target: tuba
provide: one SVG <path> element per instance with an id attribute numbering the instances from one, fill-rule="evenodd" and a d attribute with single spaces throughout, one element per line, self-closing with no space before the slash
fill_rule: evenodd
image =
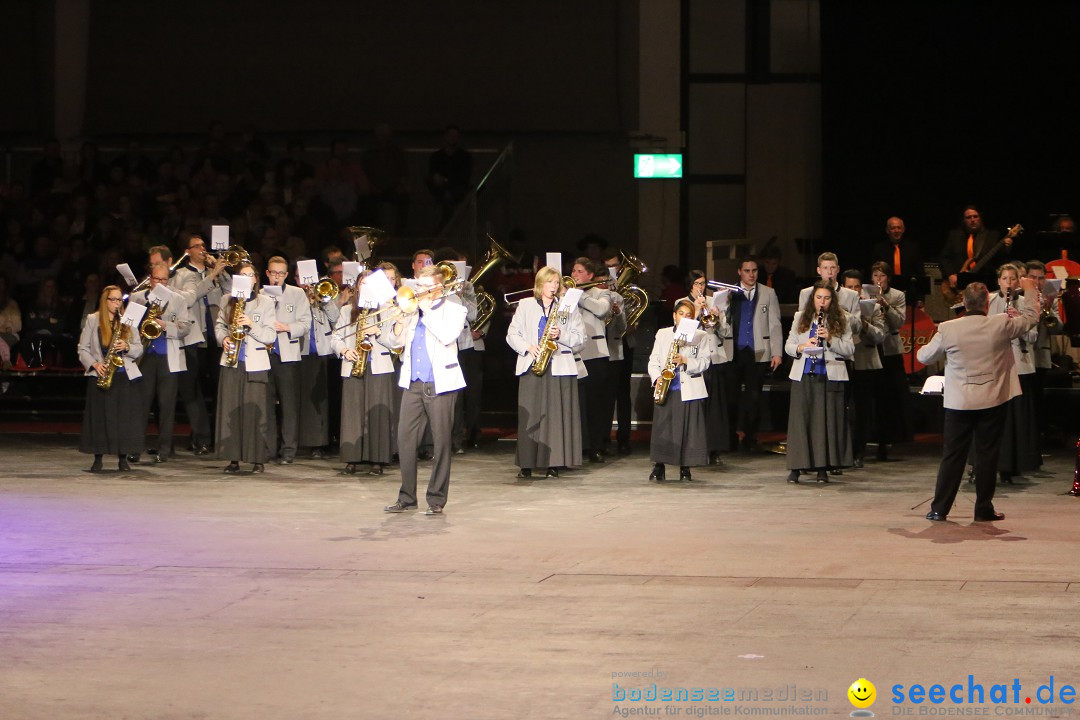
<path id="1" fill-rule="evenodd" d="M 489 322 L 494 312 L 496 304 L 493 296 L 478 285 L 482 277 L 503 262 L 514 259 L 512 255 L 495 240 L 492 236 L 488 234 L 490 245 L 482 264 L 473 274 L 469 281 L 474 286 L 477 304 L 477 317 L 470 325 L 471 329 L 478 330 Z"/>
<path id="2" fill-rule="evenodd" d="M 615 289 L 624 299 L 624 311 L 628 328 L 636 326 L 649 305 L 650 299 L 646 291 L 631 282 L 640 274 L 647 272 L 648 268 L 634 255 L 621 251 L 620 258 L 622 269 L 616 278 Z"/>
<path id="3" fill-rule="evenodd" d="M 104 359 L 105 373 L 97 378 L 96 384 L 99 389 L 104 390 L 110 390 L 115 373 L 118 368 L 123 366 L 123 360 L 117 347 L 118 341 L 122 338 L 120 318 L 120 312 L 114 314 L 111 326 L 111 340 L 108 352 Z"/>
<path id="4" fill-rule="evenodd" d="M 376 248 L 384 243 L 386 236 L 386 232 L 378 228 L 366 226 L 349 226 L 346 228 L 352 237 L 354 245 L 361 239 L 366 238 L 368 253 L 367 259 L 364 261 L 366 265 L 372 266 L 376 263 L 373 260 Z M 356 258 L 359 262 L 359 253 L 357 250 Z"/>
<path id="5" fill-rule="evenodd" d="M 674 381 L 677 366 L 675 360 L 681 348 L 681 340 L 677 337 L 674 339 L 667 355 L 666 363 L 659 376 L 654 387 L 653 400 L 656 405 L 661 405 L 665 404 L 671 383 Z"/>
<path id="6" fill-rule="evenodd" d="M 147 311 L 146 316 L 140 325 L 140 336 L 144 342 L 151 342 L 159 338 L 164 334 L 165 330 L 164 326 L 160 319 L 162 311 L 162 306 L 156 301 L 152 301 Z"/>

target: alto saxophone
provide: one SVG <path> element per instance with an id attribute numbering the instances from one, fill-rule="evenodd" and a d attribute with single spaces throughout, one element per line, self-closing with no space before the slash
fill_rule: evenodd
<path id="1" fill-rule="evenodd" d="M 225 366 L 233 368 L 238 367 L 239 351 L 245 336 L 242 326 L 240 324 L 240 317 L 244 314 L 246 303 L 245 298 L 235 298 L 230 318 L 229 331 L 228 336 L 233 342 L 232 349 L 225 349 Z"/>
<path id="2" fill-rule="evenodd" d="M 373 346 L 362 331 L 367 319 L 369 312 L 369 308 L 365 308 L 360 311 L 357 320 L 356 327 L 355 350 L 359 357 L 353 364 L 351 369 L 350 376 L 354 378 L 363 377 L 370 352 Z"/>
<path id="3" fill-rule="evenodd" d="M 123 359 L 117 346 L 118 342 L 121 338 L 120 327 L 120 314 L 115 312 L 111 327 L 111 340 L 109 349 L 104 360 L 105 372 L 98 377 L 96 384 L 99 389 L 104 390 L 110 390 L 115 373 L 118 368 L 123 366 Z"/>
<path id="4" fill-rule="evenodd" d="M 677 365 L 675 359 L 679 353 L 681 346 L 681 340 L 675 337 L 669 350 L 664 368 L 662 370 L 654 388 L 653 398 L 655 405 L 663 405 L 666 401 L 670 386 L 674 379 Z"/>
<path id="5" fill-rule="evenodd" d="M 547 315 L 547 320 L 544 333 L 539 342 L 540 351 L 530 367 L 532 373 L 537 376 L 543 376 L 558 346 L 552 336 L 552 332 L 557 326 L 556 320 L 559 302 L 557 298 L 553 298 L 550 310 Z"/>

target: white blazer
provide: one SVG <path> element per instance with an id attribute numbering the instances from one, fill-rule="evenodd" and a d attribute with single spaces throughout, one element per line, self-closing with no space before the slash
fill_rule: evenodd
<path id="1" fill-rule="evenodd" d="M 167 362 L 170 373 L 176 373 L 186 371 L 186 355 L 183 351 L 185 340 L 190 334 L 194 325 L 194 320 L 183 296 L 179 296 L 164 307 L 159 320 L 165 328 Z M 130 300 L 149 307 L 148 300 L 149 291 L 141 291 L 132 295 Z"/>
<path id="2" fill-rule="evenodd" d="M 200 271 L 188 266 L 179 269 L 170 283 L 170 288 L 183 294 L 188 305 L 194 322 L 191 332 L 185 338 L 184 346 L 200 344 L 205 342 L 205 338 L 210 329 L 205 326 L 205 307 L 210 307 L 212 319 L 216 313 L 223 295 L 227 296 L 227 291 L 231 283 L 231 277 L 228 271 L 224 271 L 215 278 L 209 276 L 210 270 Z M 207 300 L 207 305 L 204 305 L 204 296 Z"/>
<path id="3" fill-rule="evenodd" d="M 906 320 L 906 293 L 891 287 L 883 296 L 890 308 L 885 313 L 886 336 L 883 344 L 885 356 L 899 355 L 903 353 L 903 344 L 900 337 L 900 331 Z"/>
<path id="4" fill-rule="evenodd" d="M 312 320 L 315 330 L 315 340 L 317 355 L 321 357 L 335 354 L 331 341 L 334 330 L 341 313 L 341 308 L 332 300 L 327 302 L 318 304 L 311 310 Z M 301 343 L 302 355 L 306 356 L 310 354 L 309 342 L 305 341 Z"/>
<path id="5" fill-rule="evenodd" d="M 105 354 L 101 347 L 98 329 L 99 313 L 95 312 L 87 315 L 83 325 L 78 346 L 78 356 L 85 369 L 84 376 L 97 376 L 97 372 L 93 367 L 94 363 L 104 362 Z M 139 340 L 137 328 L 133 328 L 130 333 L 131 337 L 128 341 L 129 347 L 128 351 L 122 355 L 125 373 L 130 382 L 143 377 L 135 361 L 142 355 L 143 347 Z"/>
<path id="6" fill-rule="evenodd" d="M 585 291 L 578 302 L 586 334 L 585 342 L 580 352 L 581 359 L 586 361 L 596 359 L 609 357 L 609 352 L 606 333 L 606 321 L 612 314 L 611 299 L 606 290 L 595 287 Z"/>
<path id="7" fill-rule="evenodd" d="M 466 383 L 458 361 L 457 340 L 466 322 L 467 308 L 463 305 L 444 299 L 437 307 L 423 314 L 422 320 L 426 328 L 425 346 L 432 365 L 436 393 L 440 394 L 464 388 Z M 398 385 L 407 390 L 411 382 L 411 347 L 421 313 L 417 312 L 407 318 L 405 327 L 400 335 L 394 334 L 393 328 L 395 321 L 389 318 L 383 325 L 378 342 L 387 349 L 404 346 Z"/>
<path id="8" fill-rule="evenodd" d="M 711 364 L 710 357 L 714 343 L 709 340 L 709 333 L 698 329 L 695 333 L 692 341 L 681 348 L 680 353 L 686 357 L 687 363 L 678 367 L 681 397 L 684 402 L 708 398 L 707 388 L 703 374 Z M 657 331 L 648 364 L 648 370 L 651 383 L 655 384 L 665 366 L 674 338 L 674 327 L 667 327 Z"/>
<path id="9" fill-rule="evenodd" d="M 462 285 L 461 291 L 457 294 L 448 297 L 453 301 L 457 302 L 465 306 L 467 310 L 466 320 L 467 321 L 458 338 L 458 349 L 461 350 L 475 348 L 475 342 L 472 337 L 472 330 L 469 324 L 476 320 L 478 310 L 476 293 L 472 283 L 466 280 Z"/>
<path id="10" fill-rule="evenodd" d="M 518 355 L 516 363 L 515 374 L 519 376 L 528 371 L 533 361 L 533 356 L 527 351 L 529 347 L 538 343 L 540 318 L 545 316 L 542 305 L 534 298 L 527 297 L 519 302 L 507 332 L 506 342 Z M 579 311 L 575 309 L 565 320 L 556 315 L 560 335 L 557 341 L 558 348 L 551 359 L 550 368 L 553 376 L 578 376 L 578 370 L 574 354 L 585 343 L 585 327 Z"/>
<path id="11" fill-rule="evenodd" d="M 713 315 L 718 321 L 715 327 L 711 329 L 701 328 L 704 332 L 712 338 L 711 344 L 710 359 L 712 366 L 722 364 L 733 359 L 728 353 L 728 348 L 725 342 L 730 336 L 730 321 L 728 315 L 726 301 L 718 308 L 714 308 Z M 687 300 L 694 303 L 693 297 L 688 296 L 677 301 Z"/>
<path id="12" fill-rule="evenodd" d="M 606 326 L 605 331 L 610 361 L 624 361 L 623 337 L 627 329 L 626 315 L 624 311 L 625 301 L 623 297 L 612 290 L 607 290 L 608 296 L 614 307 L 615 302 L 619 304 L 621 311 L 617 314 L 613 313 L 611 321 Z"/>
<path id="13" fill-rule="evenodd" d="M 342 308 L 335 328 L 330 340 L 333 351 L 339 358 L 349 349 L 355 349 L 357 339 L 355 334 L 349 334 L 356 328 L 352 317 L 360 309 L 356 306 L 351 304 Z M 367 335 L 373 346 L 368 358 L 368 365 L 373 375 L 387 374 L 394 372 L 393 360 L 389 349 L 378 343 L 375 335 L 368 333 Z M 342 357 L 340 374 L 342 378 L 350 377 L 354 363 Z"/>
<path id="14" fill-rule="evenodd" d="M 881 370 L 883 366 L 878 351 L 878 346 L 883 344 L 886 336 L 885 315 L 880 305 L 875 305 L 874 311 L 870 318 L 863 318 L 862 326 L 858 334 L 853 335 L 854 348 L 854 370 Z"/>
<path id="15" fill-rule="evenodd" d="M 824 356 L 826 364 L 826 371 L 828 379 L 834 381 L 845 381 L 849 380 L 845 360 L 852 360 L 854 353 L 854 346 L 850 324 L 848 321 L 844 326 L 844 333 L 840 338 L 832 337 L 826 344 Z M 795 359 L 789 373 L 789 378 L 794 381 L 801 381 L 803 374 L 805 356 L 797 351 L 798 346 L 810 340 L 810 332 L 809 328 L 804 332 L 798 332 L 797 328 L 803 311 L 799 311 L 795 314 L 785 347 L 786 353 Z"/>
<path id="16" fill-rule="evenodd" d="M 259 295 L 267 298 L 274 304 L 276 321 L 288 326 L 288 330 L 276 333 L 279 356 L 282 362 L 300 362 L 302 354 L 302 346 L 308 345 L 312 319 L 307 293 L 299 287 L 284 284 L 282 297 L 278 298 L 269 295 L 264 288 L 260 289 Z"/>
<path id="17" fill-rule="evenodd" d="M 277 336 L 274 326 L 276 309 L 272 300 L 261 294 L 257 294 L 253 300 L 248 300 L 245 307 L 245 313 L 254 323 L 246 332 L 243 342 L 246 371 L 251 372 L 268 371 L 270 367 L 269 353 L 266 345 L 272 345 Z M 222 351 L 219 365 L 225 365 L 224 339 L 229 333 L 229 303 L 231 299 L 228 295 L 223 295 L 220 301 L 215 326 L 215 336 Z"/>
<path id="18" fill-rule="evenodd" d="M 1015 368 L 1018 375 L 1034 374 L 1036 369 L 1035 360 L 1035 352 L 1040 326 L 1037 324 L 1021 337 L 1012 339 L 1012 348 Z M 1002 314 L 1006 312 L 1005 298 L 998 293 L 990 296 L 988 315 Z M 1022 312 L 1026 305 L 1026 297 L 1020 295 L 1016 300 L 1016 309 Z"/>

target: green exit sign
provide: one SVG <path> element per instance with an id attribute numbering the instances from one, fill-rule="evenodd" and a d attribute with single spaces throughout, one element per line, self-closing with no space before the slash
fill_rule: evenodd
<path id="1" fill-rule="evenodd" d="M 634 178 L 682 178 L 682 154 L 634 154 Z"/>

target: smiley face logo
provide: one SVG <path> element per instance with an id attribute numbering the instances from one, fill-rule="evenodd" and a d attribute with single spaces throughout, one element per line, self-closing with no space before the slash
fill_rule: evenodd
<path id="1" fill-rule="evenodd" d="M 860 678 L 851 685 L 848 690 L 848 696 L 849 700 L 854 707 L 862 709 L 870 707 L 874 702 L 876 698 L 876 688 L 872 683 L 864 678 Z"/>

